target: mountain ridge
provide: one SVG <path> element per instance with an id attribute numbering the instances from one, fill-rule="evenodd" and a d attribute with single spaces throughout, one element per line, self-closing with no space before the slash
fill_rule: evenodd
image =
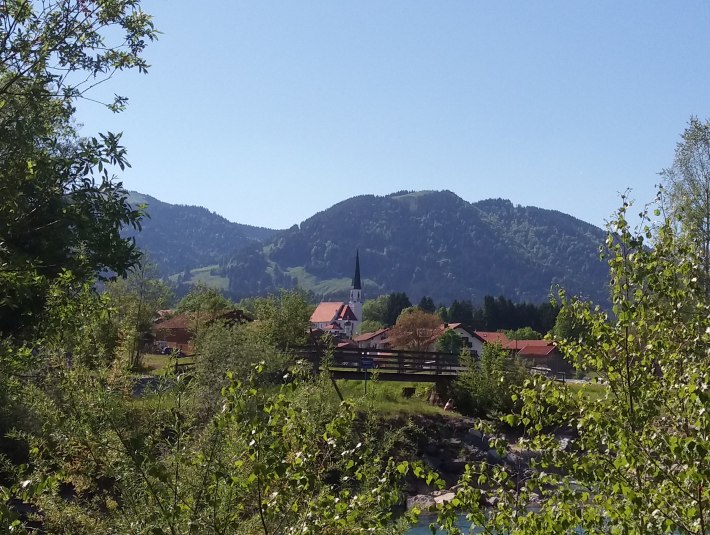
<path id="1" fill-rule="evenodd" d="M 592 225 L 560 211 L 516 205 L 505 199 L 489 199 L 472 203 L 446 191 L 403 191 L 383 196 L 361 195 L 344 200 L 273 236 L 261 247 L 254 244 L 233 254 L 220 269 L 230 280 L 229 291 L 238 298 L 255 290 L 261 293 L 311 280 L 309 290 L 319 286 L 318 298 L 343 298 L 347 292 L 342 283 L 350 277 L 356 248 L 360 250 L 365 289 L 368 294 L 404 291 L 414 299 L 426 294 L 438 300 L 469 299 L 478 300 L 487 294 L 538 302 L 548 297 L 551 287 L 557 285 L 600 302 L 608 300 L 606 285 L 608 270 L 597 254 L 606 232 Z"/>
<path id="2" fill-rule="evenodd" d="M 253 242 L 261 243 L 279 231 L 277 230 L 231 222 L 222 216 L 203 207 L 199 206 L 166 203 L 148 195 L 129 190 L 127 202 L 134 207 L 145 206 L 146 216 L 141 223 L 142 228 L 140 232 L 125 228 L 122 234 L 127 237 L 134 237 L 139 247 L 148 253 L 149 260 L 156 263 L 162 275 L 166 276 L 210 265 L 218 265 L 225 256 Z"/>

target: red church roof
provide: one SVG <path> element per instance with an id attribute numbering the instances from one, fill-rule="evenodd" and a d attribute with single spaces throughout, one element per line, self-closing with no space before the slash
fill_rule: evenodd
<path id="1" fill-rule="evenodd" d="M 321 302 L 313 313 L 310 319 L 310 323 L 329 323 L 335 321 L 357 321 L 357 318 L 353 311 L 348 304 L 341 302 Z"/>
<path id="2" fill-rule="evenodd" d="M 345 303 L 339 302 L 321 302 L 314 311 L 310 319 L 310 323 L 328 323 L 338 318 L 338 314 Z"/>

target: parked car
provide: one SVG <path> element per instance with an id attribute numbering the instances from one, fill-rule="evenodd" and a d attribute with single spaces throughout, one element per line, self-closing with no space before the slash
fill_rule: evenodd
<path id="1" fill-rule="evenodd" d="M 174 348 L 166 347 L 160 352 L 164 355 L 171 355 L 177 358 L 181 358 L 186 356 L 186 355 L 182 350 Z"/>

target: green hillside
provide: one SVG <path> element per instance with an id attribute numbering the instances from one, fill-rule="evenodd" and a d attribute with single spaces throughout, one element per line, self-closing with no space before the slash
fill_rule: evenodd
<path id="1" fill-rule="evenodd" d="M 124 236 L 135 236 L 138 247 L 148 252 L 150 260 L 157 264 L 160 271 L 165 276 L 178 273 L 188 272 L 193 269 L 216 264 L 223 262 L 224 256 L 251 244 L 260 243 L 271 237 L 278 231 L 230 222 L 225 218 L 202 207 L 170 204 L 141 193 L 130 192 L 129 203 L 134 206 L 145 205 L 148 216 L 142 223 L 142 229 L 139 233 L 130 229 L 124 232 Z"/>
<path id="2" fill-rule="evenodd" d="M 559 285 L 600 302 L 607 301 L 607 267 L 599 258 L 598 249 L 604 238 L 602 230 L 561 212 L 513 205 L 509 200 L 494 199 L 470 203 L 447 191 L 437 192 L 401 192 L 383 197 L 364 195 L 346 200 L 272 237 L 265 246 L 253 245 L 234 252 L 223 265 L 221 273 L 229 279 L 229 292 L 235 297 L 272 291 L 279 287 L 301 286 L 324 298 L 341 298 L 347 295 L 356 249 L 360 251 L 366 294 L 372 295 L 403 290 L 416 301 L 423 295 L 432 296 L 438 302 L 449 302 L 455 299 L 481 300 L 484 295 L 504 295 L 515 300 L 539 302 L 547 298 L 552 286 Z"/>

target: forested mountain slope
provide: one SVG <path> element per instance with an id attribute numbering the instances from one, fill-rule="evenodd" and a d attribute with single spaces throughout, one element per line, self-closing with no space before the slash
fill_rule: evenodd
<path id="1" fill-rule="evenodd" d="M 291 228 L 276 234 L 264 245 L 254 243 L 234 253 L 220 269 L 229 279 L 229 291 L 235 298 L 298 284 L 324 298 L 340 298 L 346 295 L 353 269 L 355 250 L 359 249 L 366 296 L 404 290 L 415 302 L 423 295 L 430 295 L 438 302 L 449 302 L 455 299 L 481 300 L 484 295 L 503 295 L 515 300 L 541 301 L 547 298 L 551 287 L 559 284 L 573 293 L 583 295 L 601 303 L 607 302 L 607 265 L 599 259 L 598 251 L 605 234 L 601 229 L 557 211 L 517 206 L 506 200 L 494 199 L 470 203 L 447 191 L 402 192 L 382 197 L 365 195 L 343 201 Z"/>
<path id="2" fill-rule="evenodd" d="M 157 264 L 162 275 L 168 275 L 203 266 L 218 264 L 223 261 L 224 255 L 229 255 L 247 245 L 254 243 L 259 243 L 272 237 L 277 231 L 269 229 L 230 222 L 225 218 L 202 207 L 170 204 L 137 192 L 130 192 L 129 203 L 135 206 L 145 204 L 149 217 L 144 218 L 141 232 L 126 230 L 123 235 L 135 236 L 138 247 L 148 252 L 150 259 Z"/>

